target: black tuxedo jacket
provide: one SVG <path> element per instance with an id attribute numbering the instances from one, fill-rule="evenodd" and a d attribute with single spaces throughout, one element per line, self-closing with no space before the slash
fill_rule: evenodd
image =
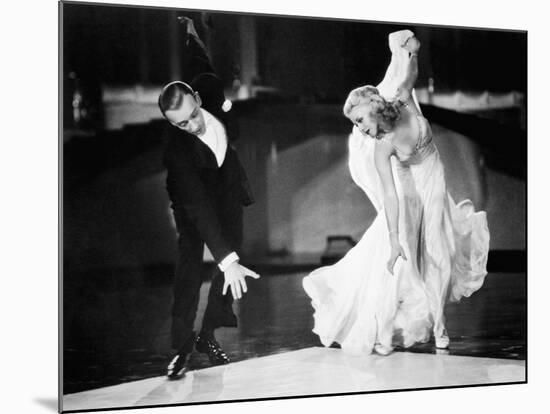
<path id="1" fill-rule="evenodd" d="M 164 157 L 164 163 L 167 170 L 167 187 L 180 239 L 180 248 L 184 249 L 187 243 L 205 242 L 218 263 L 231 252 L 239 249 L 242 236 L 242 207 L 253 203 L 252 192 L 245 172 L 231 143 L 235 138 L 235 129 L 231 127 L 231 120 L 221 109 L 221 103 L 214 99 L 214 105 L 209 105 L 212 100 L 207 92 L 203 95 L 197 85 L 192 85 L 201 96 L 203 103 L 202 107 L 223 123 L 225 127 L 228 140 L 228 144 L 223 165 L 218 167 L 215 156 L 208 146 L 197 137 L 172 126 L 168 127 L 168 141 Z M 211 87 L 220 80 L 209 75 L 205 77 L 201 76 L 201 81 Z"/>

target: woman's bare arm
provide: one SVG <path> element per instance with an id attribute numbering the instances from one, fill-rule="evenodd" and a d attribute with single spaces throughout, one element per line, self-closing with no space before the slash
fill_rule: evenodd
<path id="1" fill-rule="evenodd" d="M 389 143 L 383 142 L 377 142 L 374 154 L 375 165 L 383 187 L 384 197 L 384 207 L 387 221 L 388 229 L 395 237 L 398 233 L 398 218 L 399 207 L 397 193 L 391 167 L 391 157 L 393 154 L 393 148 Z"/>
<path id="2" fill-rule="evenodd" d="M 391 254 L 387 266 L 389 271 L 393 274 L 393 267 L 398 257 L 401 256 L 406 259 L 404 251 L 399 242 L 399 203 L 391 166 L 391 157 L 394 151 L 393 147 L 389 143 L 383 142 L 377 142 L 374 154 L 375 165 L 382 183 L 384 194 L 384 207 L 391 246 Z"/>

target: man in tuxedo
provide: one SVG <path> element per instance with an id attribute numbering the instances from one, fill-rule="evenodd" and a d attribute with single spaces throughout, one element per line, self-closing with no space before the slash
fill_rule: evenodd
<path id="1" fill-rule="evenodd" d="M 241 246 L 243 234 L 243 207 L 253 203 L 252 197 L 247 177 L 234 149 L 229 144 L 235 138 L 229 122 L 222 82 L 214 73 L 204 45 L 198 36 L 190 18 L 179 18 L 186 28 L 186 49 L 189 66 L 199 73 L 189 84 L 179 81 L 171 82 L 164 86 L 159 97 L 159 106 L 164 118 L 175 128 L 170 128 L 164 161 L 167 171 L 167 186 L 178 234 L 178 261 L 175 274 L 171 332 L 173 348 L 178 351 L 166 370 L 170 379 L 178 379 L 184 374 L 188 358 L 194 347 L 197 351 L 207 354 L 211 363 L 215 365 L 229 363 L 229 359 L 214 337 L 214 330 L 219 327 L 237 327 L 237 320 L 232 308 L 233 299 L 240 299 L 247 290 L 245 276 L 260 278 L 257 274 L 241 265 L 237 253 Z M 204 269 L 203 249 L 206 243 L 217 263 L 218 269 L 213 277 L 201 330 L 196 338 L 193 330 Z"/>

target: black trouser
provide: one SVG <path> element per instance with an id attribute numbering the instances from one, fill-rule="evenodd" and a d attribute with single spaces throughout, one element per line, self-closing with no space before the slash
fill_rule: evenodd
<path id="1" fill-rule="evenodd" d="M 179 236 L 178 245 L 178 261 L 175 274 L 171 332 L 172 340 L 172 347 L 178 351 L 191 352 L 194 343 L 195 335 L 193 328 L 196 316 L 200 294 L 200 290 L 204 274 L 208 267 L 203 262 L 203 249 L 204 243 L 192 230 Z M 216 265 L 208 297 L 208 301 L 202 323 L 202 331 L 210 332 L 219 327 L 237 327 L 237 319 L 232 308 L 233 299 L 230 289 L 224 296 L 222 292 L 224 281 L 224 275 Z M 220 214 L 224 223 L 228 223 L 224 232 L 227 240 L 230 240 L 232 246 L 237 252 L 242 242 L 242 209 L 239 205 L 237 214 L 233 213 L 230 221 L 224 216 L 232 212 L 228 209 Z"/>

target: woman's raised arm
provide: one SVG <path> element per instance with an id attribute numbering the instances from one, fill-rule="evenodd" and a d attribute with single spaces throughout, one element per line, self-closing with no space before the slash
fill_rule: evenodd
<path id="1" fill-rule="evenodd" d="M 400 81 L 395 98 L 406 103 L 410 98 L 418 76 L 418 51 L 420 47 L 420 43 L 414 35 L 409 37 L 401 47 L 405 53 L 401 53 L 402 69 L 403 74 Z"/>
<path id="2" fill-rule="evenodd" d="M 402 101 L 407 101 L 411 95 L 418 75 L 418 68 L 417 55 L 420 43 L 411 30 L 402 30 L 389 34 L 389 46 L 392 53 L 391 61 L 387 69 L 383 80 L 377 87 L 382 95 L 389 100 L 398 99 Z"/>

